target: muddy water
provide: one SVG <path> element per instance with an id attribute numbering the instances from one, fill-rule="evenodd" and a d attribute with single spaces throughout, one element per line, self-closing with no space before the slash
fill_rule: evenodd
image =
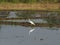
<path id="1" fill-rule="evenodd" d="M 1 25 L 0 28 L 0 45 L 60 45 L 60 29 L 51 28 L 43 27 L 34 27 L 34 31 L 30 33 L 30 34 L 29 36 L 29 31 L 33 28 L 29 27 L 18 26 L 10 25 Z"/>

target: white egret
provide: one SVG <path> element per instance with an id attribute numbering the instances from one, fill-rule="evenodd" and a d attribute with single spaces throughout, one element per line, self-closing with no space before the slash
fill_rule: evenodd
<path id="1" fill-rule="evenodd" d="M 29 21 L 28 19 L 29 23 L 32 23 L 30 24 L 35 25 L 35 23 L 29 19 Z M 30 33 L 34 31 L 36 29 L 32 28 L 29 32 L 29 36 L 30 34 Z"/>
<path id="2" fill-rule="evenodd" d="M 32 23 L 30 24 L 35 25 L 35 23 L 29 19 L 29 23 Z"/>

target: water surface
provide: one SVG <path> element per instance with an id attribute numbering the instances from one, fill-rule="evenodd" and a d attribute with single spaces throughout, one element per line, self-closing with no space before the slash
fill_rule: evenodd
<path id="1" fill-rule="evenodd" d="M 0 25 L 0 45 L 60 45 L 60 28 L 55 28 L 41 27 L 33 27 L 34 31 L 30 33 L 30 34 L 29 36 L 29 31 L 32 30 L 32 27 L 26 27 L 15 25 Z M 13 12 L 10 12 L 8 17 L 6 18 L 16 18 L 17 17 L 15 13 L 16 12 L 11 11 Z M 46 23 L 46 21 L 39 19 L 30 19 L 36 23 L 40 23 L 41 22 L 42 23 Z M 8 21 L 19 22 L 24 22 L 29 20 L 2 20 L 4 21 Z M 55 13 L 54 14 L 55 16 Z M 44 14 L 43 13 L 43 15 L 44 15 Z M 46 15 L 46 14 L 45 13 L 45 15 Z M 47 13 L 47 15 L 48 15 L 48 14 Z M 57 14 L 56 13 L 56 15 L 57 15 Z M 39 16 L 39 15 L 38 14 L 38 16 Z"/>
<path id="2" fill-rule="evenodd" d="M 60 29 L 56 30 L 55 28 L 54 31 L 51 27 L 51 29 L 46 27 L 34 27 L 35 30 L 29 35 L 29 30 L 33 29 L 30 27 L 17 26 L 11 25 L 1 25 L 0 30 L 0 45 L 60 45 Z"/>

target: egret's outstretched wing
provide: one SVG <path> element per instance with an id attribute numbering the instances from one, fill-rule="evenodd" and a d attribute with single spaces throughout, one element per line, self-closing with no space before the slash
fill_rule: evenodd
<path id="1" fill-rule="evenodd" d="M 29 23 L 32 23 L 30 24 L 35 25 L 35 23 L 29 19 Z"/>
<path id="2" fill-rule="evenodd" d="M 31 29 L 29 32 L 29 36 L 30 34 L 30 33 L 34 31 L 36 29 Z"/>

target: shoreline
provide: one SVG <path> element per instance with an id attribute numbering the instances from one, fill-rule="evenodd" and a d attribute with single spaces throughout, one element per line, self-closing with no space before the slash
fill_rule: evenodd
<path id="1" fill-rule="evenodd" d="M 60 24 L 55 25 L 57 24 L 51 24 L 53 25 L 46 23 L 34 23 L 37 25 L 33 25 L 27 22 L 7 22 L 9 21 L 5 22 L 1 21 L 0 24 L 1 26 L 1 24 L 8 25 L 19 25 L 27 27 L 50 27 L 48 26 L 55 27 L 60 27 Z"/>

